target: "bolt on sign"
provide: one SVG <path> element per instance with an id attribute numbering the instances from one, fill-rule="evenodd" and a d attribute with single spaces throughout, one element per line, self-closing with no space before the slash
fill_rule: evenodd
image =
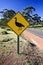
<path id="1" fill-rule="evenodd" d="M 10 20 L 7 24 L 17 35 L 19 35 L 29 26 L 29 22 L 27 22 L 27 21 L 22 15 L 19 11 L 15 16 L 11 19 Z"/>

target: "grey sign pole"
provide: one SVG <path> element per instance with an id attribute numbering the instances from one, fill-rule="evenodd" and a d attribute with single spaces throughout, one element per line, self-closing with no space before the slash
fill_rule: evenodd
<path id="1" fill-rule="evenodd" d="M 19 35 L 17 35 L 17 52 L 19 55 Z"/>

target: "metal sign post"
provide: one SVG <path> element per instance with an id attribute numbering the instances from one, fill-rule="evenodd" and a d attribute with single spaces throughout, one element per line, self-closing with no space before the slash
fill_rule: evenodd
<path id="1" fill-rule="evenodd" d="M 19 35 L 17 35 L 17 52 L 19 55 Z"/>

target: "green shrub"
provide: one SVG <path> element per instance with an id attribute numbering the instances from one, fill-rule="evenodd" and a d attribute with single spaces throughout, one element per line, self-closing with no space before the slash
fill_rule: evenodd
<path id="1" fill-rule="evenodd" d="M 10 28 L 5 29 L 9 31 L 10 31 Z"/>
<path id="2" fill-rule="evenodd" d="M 6 38 L 5 40 L 4 38 L 2 42 L 7 42 L 13 39 L 11 38 Z"/>
<path id="3" fill-rule="evenodd" d="M 43 21 L 41 21 L 41 25 L 43 26 Z"/>
<path id="4" fill-rule="evenodd" d="M 1 26 L 2 29 L 5 29 L 5 26 Z"/>
<path id="5" fill-rule="evenodd" d="M 12 30 L 8 27 L 6 27 L 6 30 L 9 30 L 7 31 Z"/>
<path id="6" fill-rule="evenodd" d="M 6 30 L 1 32 L 3 33 L 1 34 L 9 34 Z"/>

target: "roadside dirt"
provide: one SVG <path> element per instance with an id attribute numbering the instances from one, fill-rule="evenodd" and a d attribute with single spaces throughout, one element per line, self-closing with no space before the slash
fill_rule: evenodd
<path id="1" fill-rule="evenodd" d="M 35 44 L 39 49 L 40 50 L 42 50 L 43 52 L 43 39 L 35 35 L 30 32 L 24 31 L 23 34 L 25 38 Z"/>

